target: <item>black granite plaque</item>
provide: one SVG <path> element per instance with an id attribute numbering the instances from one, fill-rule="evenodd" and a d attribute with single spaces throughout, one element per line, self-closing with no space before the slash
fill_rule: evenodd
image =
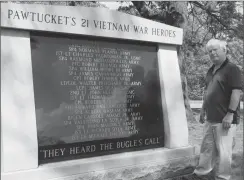
<path id="1" fill-rule="evenodd" d="M 150 148 L 162 147 L 164 144 L 164 131 L 159 78 L 158 71 L 156 46 L 147 44 L 138 44 L 126 41 L 114 41 L 88 37 L 73 36 L 67 37 L 49 34 L 36 34 L 31 34 L 31 47 L 35 101 L 39 149 L 39 161 L 41 163 L 108 154 Z"/>

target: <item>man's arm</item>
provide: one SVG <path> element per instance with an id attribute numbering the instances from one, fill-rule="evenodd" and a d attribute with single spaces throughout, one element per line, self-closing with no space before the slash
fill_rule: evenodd
<path id="1" fill-rule="evenodd" d="M 202 109 L 206 110 L 206 104 L 205 100 L 206 98 L 206 90 L 204 90 L 203 99 Z"/>
<path id="2" fill-rule="evenodd" d="M 206 101 L 205 103 L 206 95 L 206 89 L 204 89 L 203 97 L 203 101 L 202 106 L 200 113 L 200 117 L 199 121 L 200 123 L 204 123 L 205 122 L 206 108 Z"/>
<path id="3" fill-rule="evenodd" d="M 233 111 L 237 111 L 236 110 L 239 104 L 241 98 L 243 94 L 242 90 L 237 89 L 233 89 L 235 90 L 232 90 L 231 98 L 230 100 L 229 109 Z M 226 129 L 230 128 L 232 121 L 233 121 L 234 113 L 230 112 L 227 112 L 227 113 L 223 120 L 222 125 L 223 123 L 223 128 Z"/>
<path id="4" fill-rule="evenodd" d="M 230 100 L 229 109 L 234 110 L 232 111 L 236 111 L 237 108 L 239 104 L 241 98 L 243 94 L 242 90 L 237 89 L 233 89 L 235 90 L 232 90 L 231 98 Z"/>
<path id="5" fill-rule="evenodd" d="M 238 66 L 232 66 L 230 70 L 229 69 L 228 80 L 228 84 L 232 89 L 229 106 L 228 105 L 229 110 L 225 117 L 224 118 L 222 122 L 223 126 L 224 129 L 228 129 L 233 121 L 234 113 L 228 112 L 231 111 L 236 111 L 240 101 L 242 94 L 242 83 L 241 78 L 242 80 L 241 73 L 241 72 Z"/>

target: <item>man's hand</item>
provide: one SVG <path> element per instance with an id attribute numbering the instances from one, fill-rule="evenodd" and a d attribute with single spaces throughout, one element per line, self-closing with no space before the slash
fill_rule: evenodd
<path id="1" fill-rule="evenodd" d="M 205 121 L 205 110 L 202 108 L 200 112 L 200 117 L 199 121 L 202 125 Z"/>
<path id="2" fill-rule="evenodd" d="M 227 113 L 222 121 L 222 125 L 225 130 L 229 129 L 231 126 L 231 122 L 232 124 L 234 114 L 232 113 Z"/>

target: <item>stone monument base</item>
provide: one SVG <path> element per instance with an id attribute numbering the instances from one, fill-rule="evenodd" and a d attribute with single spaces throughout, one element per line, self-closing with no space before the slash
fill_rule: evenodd
<path id="1" fill-rule="evenodd" d="M 41 165 L 36 169 L 11 173 L 2 173 L 2 179 L 5 180 L 13 179 L 26 180 L 32 179 L 39 180 L 88 180 L 158 180 L 167 179 L 192 173 L 197 162 L 197 158 L 196 147 L 188 146 L 188 147 L 173 149 L 163 148 L 147 150 L 102 156 L 98 157 L 83 159 L 53 163 Z"/>

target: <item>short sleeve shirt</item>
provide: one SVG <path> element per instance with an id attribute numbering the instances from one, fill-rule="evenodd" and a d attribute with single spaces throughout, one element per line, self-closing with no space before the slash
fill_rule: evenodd
<path id="1" fill-rule="evenodd" d="M 207 73 L 206 78 L 206 84 L 205 88 L 206 92 L 205 97 L 205 104 L 207 116 L 207 120 L 210 122 L 217 123 L 222 123 L 223 118 L 224 118 L 227 113 L 229 107 L 231 95 L 233 89 L 242 89 L 241 86 L 241 72 L 239 68 L 234 64 L 230 62 L 227 58 L 220 67 L 220 68 L 215 71 L 215 73 L 213 73 L 214 68 L 214 64 Z M 234 117 L 233 124 L 239 124 L 240 103 L 237 109 L 237 113 L 234 114 Z"/>

